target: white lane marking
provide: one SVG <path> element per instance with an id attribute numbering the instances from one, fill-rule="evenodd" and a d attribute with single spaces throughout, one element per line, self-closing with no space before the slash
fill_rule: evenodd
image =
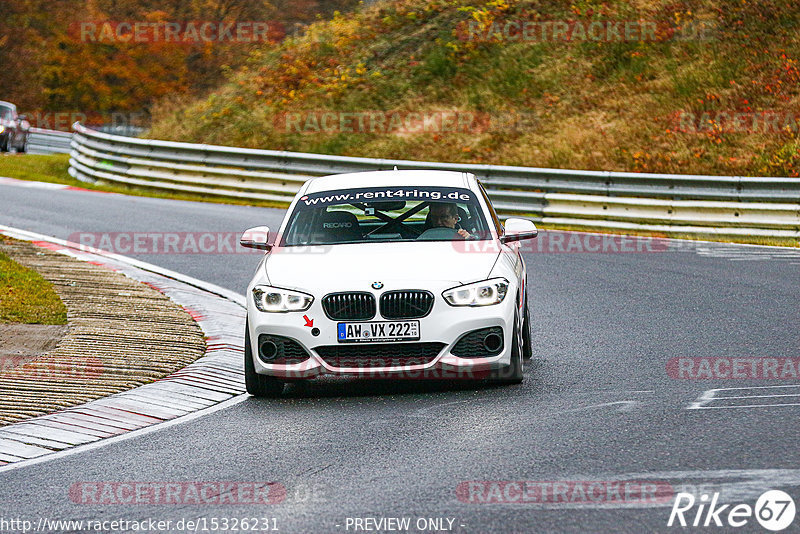
<path id="1" fill-rule="evenodd" d="M 781 403 L 779 404 L 763 404 L 741 405 L 719 406 L 706 406 L 694 408 L 689 409 L 706 410 L 734 409 L 749 408 L 762 408 L 781 407 L 800 406 L 800 403 Z"/>
<path id="2" fill-rule="evenodd" d="M 68 189 L 70 186 L 63 184 L 43 182 L 22 180 L 6 177 L 0 177 L 0 185 L 14 186 L 18 187 L 29 188 L 55 190 L 61 190 Z"/>
<path id="3" fill-rule="evenodd" d="M 721 243 L 717 244 L 704 243 L 703 246 L 695 247 L 694 252 L 700 256 L 733 261 L 757 261 L 772 260 L 796 262 L 800 260 L 800 248 L 788 247 L 776 247 L 756 245 L 743 245 Z"/>
<path id="4" fill-rule="evenodd" d="M 367 424 L 388 424 L 398 418 L 421 418 L 434 417 L 429 413 L 434 410 L 460 404 L 471 403 L 475 404 L 475 399 L 467 399 L 437 404 L 415 410 L 411 412 L 389 417 L 382 417 L 368 421 Z M 643 403 L 638 401 L 624 400 L 597 404 L 558 411 L 548 412 L 547 415 L 556 415 L 612 406 L 621 406 L 616 412 L 630 412 L 638 405 Z"/>
<path id="5" fill-rule="evenodd" d="M 743 387 L 721 388 L 723 389 L 711 390 L 712 391 L 721 391 L 744 390 L 751 390 L 768 389 L 791 388 L 796 388 L 800 389 L 800 384 L 791 384 L 787 385 L 779 385 L 761 386 Z"/>
<path id="6" fill-rule="evenodd" d="M 625 405 L 619 411 L 629 411 L 637 404 L 641 404 L 637 401 L 626 400 L 624 401 L 616 401 L 576 408 L 552 413 L 565 413 L 575 411 L 580 411 L 594 408 L 611 406 L 620 404 Z M 429 411 L 444 407 L 460 404 L 469 403 L 474 403 L 475 399 L 467 399 L 438 404 L 415 410 L 409 414 L 405 414 L 405 417 L 412 417 L 417 415 L 421 416 L 425 416 Z M 653 394 L 654 390 L 623 390 L 619 391 L 613 390 L 599 390 L 598 393 L 642 393 Z"/>
<path id="7" fill-rule="evenodd" d="M 775 395 L 760 395 L 738 396 L 733 396 L 717 397 L 716 399 L 720 400 L 725 399 L 743 399 L 766 398 L 791 397 L 800 397 L 800 394 L 777 394 Z"/>
<path id="8" fill-rule="evenodd" d="M 782 385 L 724 388 L 711 389 L 706 391 L 696 400 L 687 406 L 686 410 L 717 409 L 762 408 L 786 407 L 793 406 L 800 406 L 800 403 L 744 404 L 732 404 L 728 405 L 722 404 L 712 404 L 716 401 L 759 399 L 778 399 L 794 397 L 800 397 L 800 393 L 796 394 L 792 393 L 784 393 L 785 388 L 800 388 L 800 384 L 792 384 L 790 385 Z M 749 395 L 743 394 L 724 395 L 724 392 L 745 392 L 752 391 L 755 393 L 765 393 L 765 390 L 780 390 L 773 394 L 759 394 Z"/>
<path id="9" fill-rule="evenodd" d="M 584 393 L 593 395 L 599 393 L 611 393 L 618 394 L 623 393 L 646 394 L 650 394 L 655 393 L 655 390 L 585 390 Z"/>
<path id="10" fill-rule="evenodd" d="M 616 401 L 597 404 L 553 412 L 553 414 L 560 414 L 577 412 L 606 407 L 621 405 L 617 412 L 629 412 L 633 410 L 635 406 L 641 404 L 640 402 L 628 400 Z"/>
<path id="11" fill-rule="evenodd" d="M 467 403 L 473 403 L 476 401 L 473 399 L 465 399 L 467 400 L 454 401 L 440 404 L 436 404 L 425 408 L 418 409 L 409 414 L 404 415 L 407 417 L 425 417 L 430 411 L 445 407 L 450 406 Z"/>
<path id="12" fill-rule="evenodd" d="M 374 425 L 389 424 L 400 418 L 419 418 L 436 417 L 429 414 L 431 411 L 450 406 L 468 403 L 475 403 L 474 399 L 453 401 L 444 403 L 439 403 L 429 406 L 411 411 L 412 412 L 398 414 L 385 417 L 381 417 L 367 421 L 366 424 Z"/>
<path id="13" fill-rule="evenodd" d="M 0 475 L 8 471 L 39 464 L 94 450 L 123 441 L 136 438 L 183 424 L 228 408 L 236 405 L 246 400 L 250 396 L 245 393 L 211 407 L 176 418 L 122 434 L 52 453 L 32 459 L 9 464 L 0 468 Z"/>

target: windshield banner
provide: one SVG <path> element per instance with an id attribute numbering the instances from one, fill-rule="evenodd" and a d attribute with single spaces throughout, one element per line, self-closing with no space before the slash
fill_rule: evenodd
<path id="1" fill-rule="evenodd" d="M 474 201 L 475 197 L 469 190 L 456 188 L 416 187 L 384 187 L 380 188 L 365 188 L 342 191 L 328 191 L 302 196 L 297 205 L 301 207 L 321 207 L 331 205 L 355 203 L 367 203 L 377 201 L 427 201 L 450 202 L 469 202 Z"/>

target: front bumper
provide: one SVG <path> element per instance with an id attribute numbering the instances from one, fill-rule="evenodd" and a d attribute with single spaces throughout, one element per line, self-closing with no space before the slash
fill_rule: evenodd
<path id="1" fill-rule="evenodd" d="M 443 347 L 430 363 L 388 366 L 350 367 L 338 367 L 326 361 L 317 350 L 321 347 L 352 345 L 337 343 L 337 321 L 328 319 L 323 312 L 320 299 L 316 299 L 307 312 L 265 313 L 256 309 L 251 296 L 248 294 L 248 325 L 256 373 L 291 379 L 308 379 L 323 375 L 356 376 L 378 378 L 408 378 L 412 379 L 459 378 L 467 379 L 484 377 L 492 370 L 507 367 L 510 363 L 516 302 L 511 293 L 500 304 L 474 308 L 449 306 L 442 298 L 437 298 L 432 311 L 428 316 L 420 319 L 420 337 L 418 341 L 397 343 L 443 343 Z M 462 358 L 454 355 L 450 352 L 462 336 L 468 332 L 489 327 L 501 327 L 503 332 L 503 350 L 496 355 L 482 358 Z M 266 363 L 257 356 L 259 336 L 263 334 L 284 337 L 295 341 L 310 354 L 310 358 L 300 363 L 287 365 Z M 357 343 L 360 348 L 374 346 L 376 359 L 382 358 L 380 343 Z M 385 320 L 378 315 L 371 321 L 381 321 Z M 315 328 L 319 330 L 315 336 L 311 333 Z M 313 320 L 313 327 L 307 324 Z"/>

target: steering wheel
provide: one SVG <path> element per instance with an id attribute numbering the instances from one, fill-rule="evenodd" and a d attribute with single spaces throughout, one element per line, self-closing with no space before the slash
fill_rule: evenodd
<path id="1" fill-rule="evenodd" d="M 418 240 L 450 240 L 463 239 L 456 229 L 445 227 L 435 227 L 427 230 L 419 236 Z"/>

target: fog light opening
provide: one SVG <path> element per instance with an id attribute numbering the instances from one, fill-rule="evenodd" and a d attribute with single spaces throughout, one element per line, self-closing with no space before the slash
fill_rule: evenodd
<path id="1" fill-rule="evenodd" d="M 491 353 L 498 352 L 501 348 L 503 344 L 503 339 L 499 334 L 493 333 L 489 333 L 484 339 L 483 344 L 486 351 Z"/>
<path id="2" fill-rule="evenodd" d="M 260 356 L 262 360 L 269 361 L 275 359 L 278 353 L 278 347 L 274 342 L 270 340 L 266 340 L 260 344 L 259 351 Z"/>

